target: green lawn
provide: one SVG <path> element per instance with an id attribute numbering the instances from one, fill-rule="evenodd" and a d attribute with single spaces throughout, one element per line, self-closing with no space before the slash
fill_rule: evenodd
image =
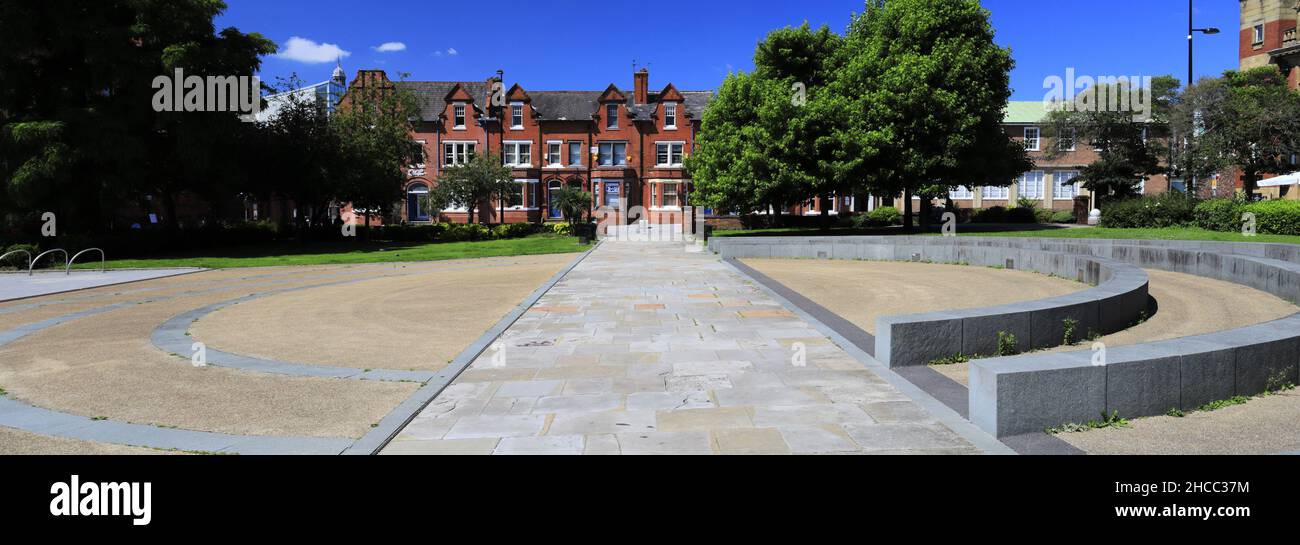
<path id="1" fill-rule="evenodd" d="M 1035 226 L 983 225 L 974 226 L 967 224 L 958 227 L 958 236 L 1011 237 L 1168 240 L 1200 240 L 1211 241 L 1300 244 L 1300 236 L 1274 235 L 1262 234 L 1249 238 L 1239 233 L 1218 232 L 1194 228 L 1132 229 L 1102 228 L 1098 227 L 1074 228 L 1047 225 Z M 748 231 L 742 230 L 715 231 L 714 237 L 755 236 L 885 236 L 908 234 L 899 228 L 873 229 L 861 229 L 839 228 L 825 230 L 802 228 L 774 228 Z M 937 230 L 924 235 L 937 236 Z"/>
<path id="2" fill-rule="evenodd" d="M 289 242 L 255 246 L 228 248 L 165 256 L 159 258 L 110 260 L 106 263 L 109 269 L 195 267 L 220 269 L 252 267 L 435 261 L 457 259 L 526 255 L 573 253 L 588 250 L 590 246 L 579 245 L 576 238 L 542 234 L 520 239 L 471 242 L 437 243 L 378 243 L 346 242 L 311 244 L 301 244 Z M 98 261 L 74 264 L 75 269 L 98 269 Z"/>

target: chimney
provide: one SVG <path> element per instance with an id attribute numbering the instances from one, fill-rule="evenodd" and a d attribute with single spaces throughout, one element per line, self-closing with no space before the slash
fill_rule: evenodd
<path id="1" fill-rule="evenodd" d="M 634 90 L 635 103 L 640 104 L 648 104 L 648 94 L 649 74 L 648 69 L 644 68 L 634 73 Z"/>

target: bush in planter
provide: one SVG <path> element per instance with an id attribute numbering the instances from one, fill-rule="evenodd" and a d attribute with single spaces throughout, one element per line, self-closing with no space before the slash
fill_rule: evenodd
<path id="1" fill-rule="evenodd" d="M 853 217 L 854 227 L 858 228 L 867 227 L 884 227 L 896 224 L 901 223 L 902 217 L 899 211 L 893 207 L 888 206 L 875 209 L 865 214 Z"/>
<path id="2" fill-rule="evenodd" d="M 1156 228 L 1179 227 L 1190 225 L 1194 222 L 1196 201 L 1184 193 L 1176 191 L 1171 191 L 1159 195 L 1134 198 L 1107 203 L 1102 210 L 1101 226 L 1111 228 Z"/>
<path id="3" fill-rule="evenodd" d="M 1210 199 L 1197 204 L 1194 210 L 1194 224 L 1200 228 L 1214 231 L 1233 232 L 1240 231 L 1242 224 L 1242 217 L 1244 210 L 1243 204 L 1231 199 Z"/>
<path id="4" fill-rule="evenodd" d="M 1300 235 L 1300 201 L 1280 200 L 1270 200 L 1247 205 L 1243 207 L 1244 212 L 1255 214 L 1257 232 L 1263 234 L 1290 235 Z M 1239 222 L 1236 230 L 1240 230 L 1240 216 L 1238 217 Z"/>

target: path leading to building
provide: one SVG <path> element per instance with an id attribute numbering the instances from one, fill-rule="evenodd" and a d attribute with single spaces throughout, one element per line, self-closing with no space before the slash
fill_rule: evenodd
<path id="1" fill-rule="evenodd" d="M 834 344 L 814 326 L 713 255 L 687 252 L 681 243 L 605 242 L 545 295 L 427 407 L 385 448 L 385 454 L 682 454 L 981 453 L 980 449 L 945 425 L 923 404 L 903 393 L 879 373 Z"/>

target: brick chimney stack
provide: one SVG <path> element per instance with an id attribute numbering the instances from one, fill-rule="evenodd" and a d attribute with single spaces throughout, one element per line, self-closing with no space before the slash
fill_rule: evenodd
<path id="1" fill-rule="evenodd" d="M 644 68 L 634 73 L 634 95 L 636 104 L 648 104 L 648 94 L 649 74 L 648 69 Z"/>

